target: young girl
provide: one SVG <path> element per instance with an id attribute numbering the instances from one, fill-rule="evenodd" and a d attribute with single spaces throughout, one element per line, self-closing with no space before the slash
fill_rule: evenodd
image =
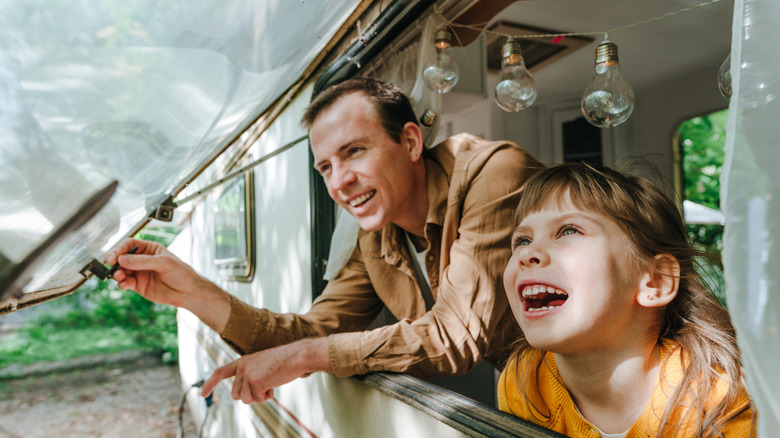
<path id="1" fill-rule="evenodd" d="M 743 385 L 741 361 L 729 315 L 707 291 L 693 264 L 698 253 L 691 248 L 678 208 L 649 181 L 605 168 L 581 164 L 566 164 L 550 168 L 529 179 L 517 210 L 518 225 L 512 236 L 512 257 L 504 273 L 504 283 L 514 316 L 524 332 L 499 381 L 499 408 L 561 433 L 577 437 L 755 437 L 755 411 Z"/>

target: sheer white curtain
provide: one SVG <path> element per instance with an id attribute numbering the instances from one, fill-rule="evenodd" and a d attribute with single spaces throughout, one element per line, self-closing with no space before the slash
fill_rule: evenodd
<path id="1" fill-rule="evenodd" d="M 426 147 L 431 148 L 439 128 L 441 96 L 426 87 L 423 81 L 421 73 L 426 60 L 436 53 L 433 44 L 433 36 L 436 29 L 445 23 L 441 16 L 432 16 L 423 21 L 420 39 L 399 51 L 384 57 L 381 62 L 368 76 L 395 84 L 409 97 L 418 119 L 428 112 L 432 112 L 435 116 L 431 125 L 420 124 L 423 134 Z M 331 245 L 324 280 L 332 281 L 344 266 L 355 247 L 359 230 L 359 226 L 355 218 L 339 207 L 336 226 L 331 241 Z"/>
<path id="2" fill-rule="evenodd" d="M 780 174 L 780 66 L 780 5 L 777 0 L 736 0 L 733 24 L 731 70 L 733 91 L 727 128 L 726 159 L 721 187 L 722 206 L 726 215 L 724 260 L 727 289 L 727 300 L 746 368 L 748 388 L 759 409 L 759 437 L 776 436 L 780 430 L 780 312 Z"/>

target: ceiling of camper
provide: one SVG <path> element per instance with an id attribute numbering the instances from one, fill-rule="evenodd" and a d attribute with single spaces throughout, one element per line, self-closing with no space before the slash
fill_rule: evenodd
<path id="1" fill-rule="evenodd" d="M 156 1 L 90 0 L 86 1 L 13 0 L 0 3 L 0 118 L 0 293 L 0 314 L 6 301 L 21 294 L 66 288 L 84 280 L 79 270 L 144 221 L 153 210 L 221 152 L 227 144 L 296 81 L 362 1 L 292 2 L 288 0 Z M 609 33 L 610 39 L 618 45 L 624 76 L 638 91 L 701 72 L 705 65 L 719 65 L 729 52 L 733 0 L 724 0 L 692 11 Z M 661 0 L 643 1 L 607 0 L 521 0 L 512 4 L 491 21 L 528 26 L 553 33 L 604 32 L 700 4 L 702 0 Z M 536 106 L 579 99 L 591 76 L 594 49 L 602 37 L 594 36 L 584 47 L 534 70 L 539 90 Z M 116 182 L 115 192 L 95 216 L 95 194 Z M 449 111 L 469 103 L 451 92 Z"/>
<path id="2" fill-rule="evenodd" d="M 532 69 L 538 88 L 537 106 L 565 101 L 579 100 L 591 79 L 596 46 L 603 40 L 602 32 L 635 24 L 699 5 L 710 3 L 705 6 L 648 23 L 610 32 L 609 39 L 618 45 L 622 74 L 636 91 L 654 88 L 712 68 L 717 69 L 730 52 L 733 0 L 723 0 L 712 2 L 705 0 L 663 0 L 641 1 L 609 0 L 522 0 L 510 5 L 491 21 L 487 28 L 498 22 L 510 23 L 542 29 L 538 34 L 559 33 L 597 33 L 587 45 L 538 69 Z M 459 99 L 456 93 L 445 101 L 451 110 L 469 103 L 468 99 Z M 713 88 L 717 93 L 717 85 L 713 77 Z M 493 82 L 488 87 L 491 97 Z"/>

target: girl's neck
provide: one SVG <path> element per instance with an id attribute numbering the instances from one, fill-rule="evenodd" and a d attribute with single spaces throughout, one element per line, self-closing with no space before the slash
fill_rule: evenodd
<path id="1" fill-rule="evenodd" d="M 605 433 L 621 433 L 627 431 L 641 415 L 648 403 L 658 380 L 660 357 L 660 348 L 655 343 L 647 342 L 627 350 L 608 352 L 596 352 L 592 354 L 571 356 L 555 354 L 556 363 L 561 376 L 581 414 L 589 421 Z"/>

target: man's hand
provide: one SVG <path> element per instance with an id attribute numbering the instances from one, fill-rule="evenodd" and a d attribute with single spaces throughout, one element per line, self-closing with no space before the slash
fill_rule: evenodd
<path id="1" fill-rule="evenodd" d="M 265 401 L 273 397 L 274 388 L 289 382 L 308 373 L 319 371 L 331 372 L 328 354 L 328 343 L 326 337 L 312 339 L 305 339 L 245 356 L 231 363 L 216 369 L 212 375 L 204 384 L 202 390 L 202 396 L 207 397 L 212 393 L 214 388 L 221 380 L 235 376 L 232 388 L 231 396 L 235 400 L 240 400 L 247 404 Z"/>
<path id="2" fill-rule="evenodd" d="M 131 239 L 126 239 L 104 255 L 105 262 L 112 265 L 119 262 L 119 269 L 112 275 L 120 288 L 134 290 L 149 301 L 186 308 L 194 313 L 202 320 L 218 332 L 223 330 L 229 316 L 230 308 L 230 296 L 215 285 L 199 275 L 189 266 L 180 260 L 163 246 L 154 242 Z M 134 254 L 129 254 L 130 249 L 137 246 L 139 250 Z"/>

